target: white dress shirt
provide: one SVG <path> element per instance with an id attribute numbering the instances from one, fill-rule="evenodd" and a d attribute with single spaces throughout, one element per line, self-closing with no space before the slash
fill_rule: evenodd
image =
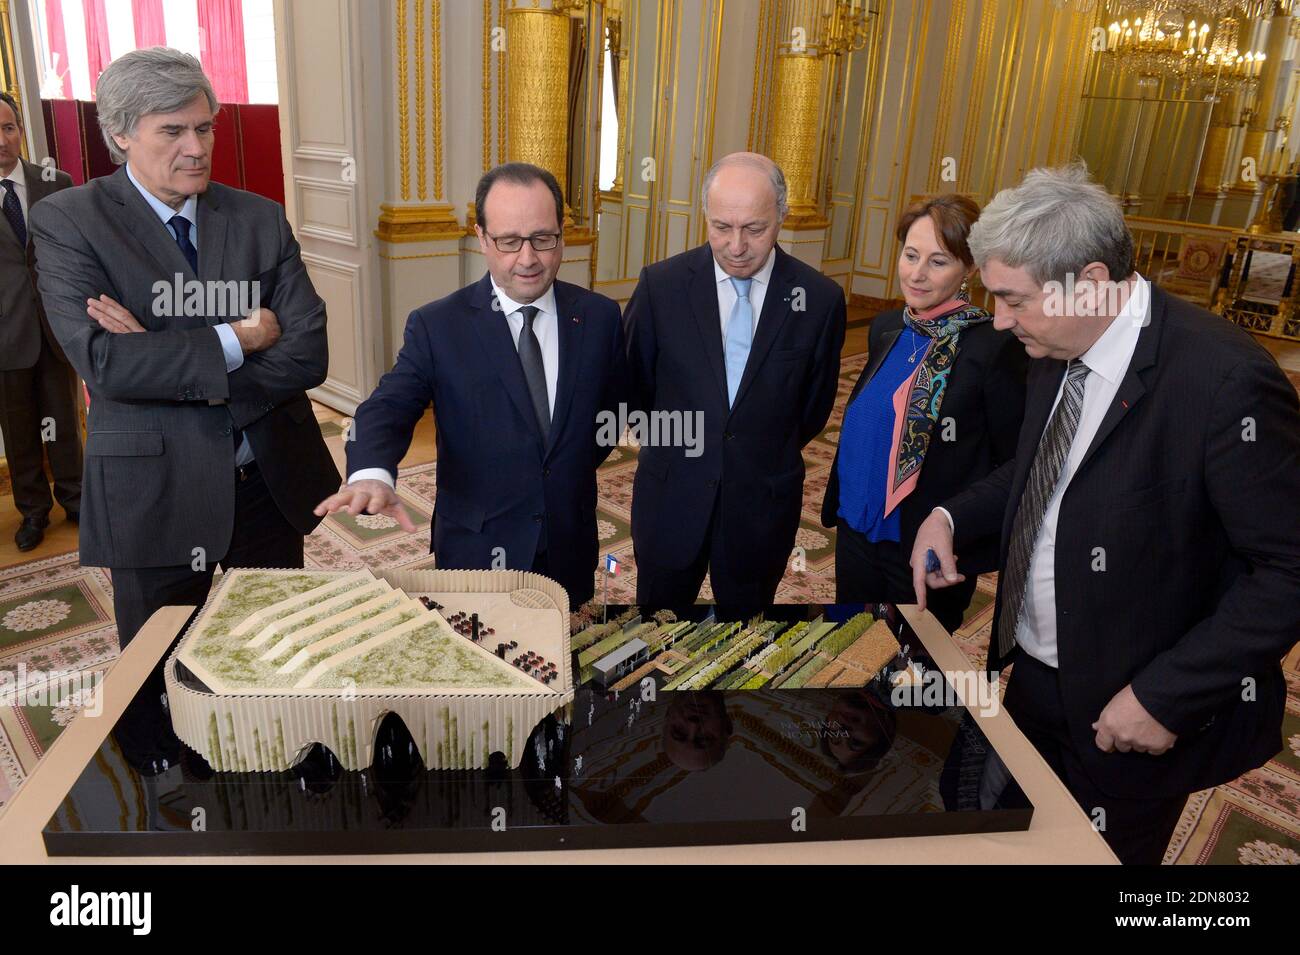
<path id="1" fill-rule="evenodd" d="M 24 164 L 20 158 L 11 172 L 5 175 L 0 175 L 0 179 L 9 179 L 14 185 L 14 192 L 18 198 L 23 215 L 24 221 L 28 223 L 30 233 L 29 212 L 29 205 Z M 4 189 L 0 186 L 0 202 L 4 197 Z"/>
<path id="2" fill-rule="evenodd" d="M 1017 626 L 1016 641 L 1024 651 L 1051 667 L 1058 667 L 1054 566 L 1056 531 L 1062 497 L 1073 475 L 1087 453 L 1129 367 L 1142 328 L 1149 324 L 1151 295 L 1149 283 L 1139 275 L 1123 309 L 1081 359 L 1088 368 L 1079 424 L 1052 497 L 1049 501 L 1031 560 L 1026 583 L 1025 606 Z M 1059 403 L 1066 381 L 1064 374 L 1051 410 Z M 940 506 L 940 510 L 953 527 L 953 515 Z"/>
<path id="3" fill-rule="evenodd" d="M 128 162 L 125 174 L 163 224 L 174 243 L 179 238 L 169 222 L 173 217 L 179 215 L 190 222 L 189 239 L 197 251 L 199 247 L 199 232 L 197 222 L 198 203 L 196 194 L 189 196 L 179 210 L 173 209 L 150 192 L 135 178 Z M 240 368 L 244 361 L 243 350 L 233 329 L 226 322 L 213 326 L 221 345 L 228 374 Z M 243 466 L 251 462 L 254 456 L 246 435 L 242 437 L 240 445 L 236 450 L 236 466 Z"/>
<path id="4" fill-rule="evenodd" d="M 1018 623 L 1016 639 L 1023 650 L 1049 666 L 1058 666 L 1054 567 L 1056 531 L 1062 496 L 1091 445 L 1104 417 L 1111 406 L 1133 356 L 1141 329 L 1149 322 L 1150 288 L 1146 280 L 1139 276 L 1123 309 L 1081 359 L 1088 368 L 1079 424 L 1052 497 L 1049 501 L 1028 571 L 1024 611 Z M 1063 393 L 1065 380 L 1064 375 L 1053 405 L 1053 412 Z"/>
<path id="5" fill-rule="evenodd" d="M 541 350 L 552 419 L 556 400 L 560 356 L 559 351 L 558 315 L 553 284 L 544 294 L 529 304 L 539 308 L 533 320 L 533 330 Z M 523 329 L 524 322 L 521 310 L 524 306 L 510 299 L 491 277 L 492 287 L 501 311 L 505 315 L 516 349 Z M 360 469 L 348 476 L 347 484 L 362 480 L 378 480 L 395 489 L 395 475 L 383 468 L 374 467 Z"/>
<path id="6" fill-rule="evenodd" d="M 753 321 L 752 334 L 756 331 L 767 289 L 769 285 L 775 259 L 775 246 L 760 270 L 753 275 L 748 297 L 752 307 Z M 720 319 L 720 327 L 725 348 L 727 325 L 738 297 L 730 277 L 714 259 Z"/>

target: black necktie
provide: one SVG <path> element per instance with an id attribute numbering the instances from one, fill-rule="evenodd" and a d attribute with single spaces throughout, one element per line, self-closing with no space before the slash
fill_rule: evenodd
<path id="1" fill-rule="evenodd" d="M 539 310 L 536 306 L 528 305 L 520 309 L 523 319 L 523 325 L 518 342 L 518 353 L 543 439 L 549 437 L 550 411 L 546 375 L 540 345 L 533 329 L 533 322 Z"/>
<path id="2" fill-rule="evenodd" d="M 27 230 L 21 204 L 15 190 L 15 183 L 7 178 L 0 181 L 5 191 L 3 202 L 3 212 L 20 244 L 25 248 L 27 243 Z"/>
<path id="3" fill-rule="evenodd" d="M 196 276 L 198 275 L 197 250 L 190 238 L 191 222 L 183 216 L 175 215 L 167 223 L 172 227 L 178 245 Z"/>

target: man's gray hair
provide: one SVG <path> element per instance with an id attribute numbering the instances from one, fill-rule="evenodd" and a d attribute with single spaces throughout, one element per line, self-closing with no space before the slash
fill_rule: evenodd
<path id="1" fill-rule="evenodd" d="M 202 92 L 215 115 L 220 105 L 198 59 L 175 49 L 160 46 L 135 50 L 112 61 L 100 75 L 96 89 L 98 123 L 113 161 L 118 164 L 126 162 L 126 154 L 114 143 L 113 135 L 133 135 L 142 116 L 154 113 L 169 113 L 182 108 Z"/>
<path id="2" fill-rule="evenodd" d="M 981 268 L 992 259 L 1012 268 L 1023 268 L 1035 282 L 1064 281 L 1068 273 L 1078 275 L 1087 264 L 1098 261 L 1108 266 L 1111 281 L 1121 281 L 1134 271 L 1134 244 L 1119 202 L 1099 184 L 1090 180 L 1085 163 L 1079 162 L 1059 168 L 1037 168 L 1028 173 L 1020 185 L 999 191 L 971 228 L 967 243 L 976 265 Z"/>
<path id="3" fill-rule="evenodd" d="M 779 165 L 769 158 L 755 153 L 734 153 L 718 159 L 705 174 L 701 188 L 701 207 L 707 214 L 708 193 L 719 170 L 727 166 L 744 166 L 761 171 L 767 175 L 774 191 L 778 215 L 783 220 L 788 212 L 788 191 L 785 177 Z"/>

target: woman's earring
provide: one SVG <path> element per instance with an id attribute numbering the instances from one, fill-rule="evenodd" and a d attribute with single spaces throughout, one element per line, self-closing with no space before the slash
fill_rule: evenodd
<path id="1" fill-rule="evenodd" d="M 970 288 L 967 280 L 963 279 L 958 293 L 959 297 L 968 301 L 969 299 Z"/>

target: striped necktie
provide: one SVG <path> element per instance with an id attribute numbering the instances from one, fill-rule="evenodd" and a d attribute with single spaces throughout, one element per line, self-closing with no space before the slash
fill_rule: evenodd
<path id="1" fill-rule="evenodd" d="M 1030 564 L 1046 512 L 1054 493 L 1079 424 L 1088 368 L 1081 360 L 1075 359 L 1067 367 L 1064 391 L 1039 444 L 1013 524 L 1003 582 L 1002 604 L 997 627 L 997 649 L 1000 659 L 1004 662 L 1014 647 L 1019 623 L 1023 615 Z"/>

